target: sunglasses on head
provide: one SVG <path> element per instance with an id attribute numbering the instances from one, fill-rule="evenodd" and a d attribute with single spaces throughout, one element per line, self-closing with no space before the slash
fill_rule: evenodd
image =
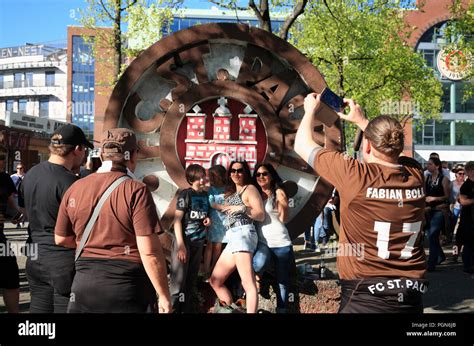
<path id="1" fill-rule="evenodd" d="M 231 169 L 230 172 L 232 174 L 241 174 L 245 171 L 244 170 L 243 168 L 238 168 L 240 169 Z"/>
<path id="2" fill-rule="evenodd" d="M 268 172 L 257 172 L 256 175 L 257 177 L 261 177 L 261 176 L 265 177 L 268 176 Z"/>

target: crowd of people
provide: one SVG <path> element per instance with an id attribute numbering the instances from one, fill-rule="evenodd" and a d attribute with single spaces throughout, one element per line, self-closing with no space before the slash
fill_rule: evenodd
<path id="1" fill-rule="evenodd" d="M 472 249 L 471 244 L 474 239 L 470 227 L 473 223 L 471 217 L 471 205 L 468 201 L 473 197 L 470 185 L 472 178 L 468 176 L 474 167 L 472 161 L 465 164 L 456 164 L 450 170 L 446 161 L 440 161 L 439 155 L 433 151 L 429 157 L 424 174 L 425 178 L 426 206 L 425 210 L 426 218 L 425 231 L 429 240 L 430 255 L 428 262 L 427 271 L 434 271 L 437 266 L 448 259 L 442 248 L 443 245 L 453 245 L 451 262 L 458 262 L 459 251 L 463 254 L 462 258 L 464 269 L 467 273 L 473 273 Z M 464 215 L 460 218 L 462 209 Z"/>
<path id="2" fill-rule="evenodd" d="M 216 164 L 207 170 L 196 164 L 189 165 L 184 172 L 189 188 L 178 191 L 171 233 L 173 241 L 169 269 L 158 237 L 163 231 L 150 190 L 135 177 L 139 148 L 134 132 L 128 129 L 107 130 L 100 145 L 102 164 L 95 173 L 80 171 L 92 146 L 78 126 L 68 124 L 58 129 L 51 138 L 49 160 L 36 165 L 25 174 L 23 163 L 16 165 L 17 173 L 11 177 L 4 173 L 5 155 L 0 155 L 1 203 L 0 242 L 8 244 L 2 229 L 8 204 L 18 214 L 14 221 L 18 223 L 28 218 L 28 242 L 38 247 L 38 259 L 27 259 L 26 272 L 31 296 L 30 313 L 77 312 L 193 312 L 193 296 L 200 269 L 216 294 L 215 311 L 257 313 L 263 277 L 270 272 L 276 283 L 277 313 L 287 313 L 291 269 L 295 262 L 292 243 L 286 224 L 290 214 L 288 196 L 278 171 L 269 163 L 259 163 L 252 174 L 246 161 L 232 161 L 228 168 Z M 450 173 L 434 152 L 430 157 L 426 171 L 414 160 L 400 155 L 404 146 L 404 132 L 399 122 L 387 116 L 380 116 L 368 122 L 357 102 L 345 99 L 349 114 L 338 112 L 339 117 L 355 124 L 363 131 L 362 160 L 353 159 L 339 152 L 323 148 L 313 140 L 312 131 L 320 106 L 320 94 L 312 93 L 305 98 L 305 113 L 296 136 L 295 150 L 317 173 L 335 187 L 332 197 L 320 215 L 315 215 L 314 231 L 305 233 L 305 248 L 320 252 L 319 241 L 326 247 L 334 211 L 340 221 L 339 246 L 364 244 L 364 260 L 350 254 L 338 253 L 337 266 L 342 290 L 340 312 L 422 312 L 426 270 L 432 271 L 446 259 L 441 246 L 452 241 L 454 261 L 461 252 L 465 271 L 472 273 L 474 261 L 474 162 L 455 166 Z M 8 312 L 18 312 L 19 276 L 15 257 L 3 255 L 0 259 L 0 284 Z M 228 278 L 237 273 L 246 300 L 237 299 L 226 284 Z M 423 245 L 423 233 L 429 239 L 429 257 L 426 261 Z"/>

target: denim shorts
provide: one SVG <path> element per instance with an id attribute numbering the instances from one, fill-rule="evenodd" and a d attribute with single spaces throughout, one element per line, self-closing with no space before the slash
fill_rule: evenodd
<path id="1" fill-rule="evenodd" d="M 254 253 L 257 247 L 258 239 L 257 233 L 254 225 L 250 224 L 248 225 L 237 226 L 231 228 L 227 231 L 226 235 L 228 242 L 224 252 L 236 253 L 237 252 L 247 252 Z"/>

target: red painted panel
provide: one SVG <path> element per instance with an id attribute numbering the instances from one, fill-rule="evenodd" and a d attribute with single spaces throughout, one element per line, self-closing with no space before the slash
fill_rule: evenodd
<path id="1" fill-rule="evenodd" d="M 245 147 L 245 155 L 251 149 L 256 147 L 257 153 L 257 162 L 263 161 L 266 153 L 267 139 L 265 130 L 260 119 L 256 117 L 256 131 L 257 145 L 230 145 L 238 153 L 240 148 Z M 225 126 L 224 120 L 231 120 L 230 131 L 230 140 L 239 140 L 240 124 L 241 121 L 237 115 L 244 113 L 243 110 L 246 105 L 236 100 L 228 99 L 228 107 L 232 114 L 232 119 L 227 118 L 225 119 L 220 118 L 218 122 Z M 203 163 L 195 160 L 189 160 L 186 164 L 185 159 L 186 150 L 185 139 L 200 138 L 196 135 L 193 136 L 187 135 L 187 121 L 185 117 L 180 125 L 177 136 L 177 149 L 181 164 L 185 167 L 192 163 Z M 202 108 L 200 112 L 207 114 L 205 125 L 205 140 L 214 140 L 214 118 L 212 115 L 218 106 L 216 99 L 203 102 L 198 105 Z M 207 148 L 204 153 L 204 157 L 211 158 L 215 152 L 222 152 L 228 145 L 216 144 L 212 142 L 208 144 L 198 143 L 190 145 L 196 145 L 196 150 L 187 150 L 190 151 L 199 152 L 197 146 L 205 147 Z M 255 138 L 251 132 L 240 137 L 245 140 L 249 140 Z M 246 124 L 246 128 L 252 129 L 253 127 Z M 229 135 L 223 132 L 218 135 Z M 255 164 L 251 163 L 252 169 Z M 255 159 L 254 154 L 251 159 Z M 247 123 L 249 119 L 245 119 Z M 214 146 L 214 149 L 209 148 Z"/>

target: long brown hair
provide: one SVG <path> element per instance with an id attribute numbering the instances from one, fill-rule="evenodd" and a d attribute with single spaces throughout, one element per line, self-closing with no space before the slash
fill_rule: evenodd
<path id="1" fill-rule="evenodd" d="M 226 184 L 226 172 L 227 174 L 225 167 L 221 165 L 213 165 L 213 166 L 209 168 L 208 172 L 210 184 L 211 186 L 220 187 L 225 186 Z"/>
<path id="2" fill-rule="evenodd" d="M 364 136 L 369 140 L 371 144 L 377 151 L 390 158 L 394 159 L 398 158 L 404 147 L 404 130 L 400 123 L 396 119 L 383 115 L 384 116 L 379 116 L 371 120 L 364 131 Z"/>
<path id="3" fill-rule="evenodd" d="M 239 163 L 242 165 L 244 178 L 244 185 L 247 185 L 252 183 L 252 181 L 250 169 L 248 163 L 245 161 L 232 161 L 227 172 L 227 179 L 225 191 L 225 196 L 233 195 L 236 191 L 236 186 L 231 177 L 231 171 L 234 164 Z"/>

